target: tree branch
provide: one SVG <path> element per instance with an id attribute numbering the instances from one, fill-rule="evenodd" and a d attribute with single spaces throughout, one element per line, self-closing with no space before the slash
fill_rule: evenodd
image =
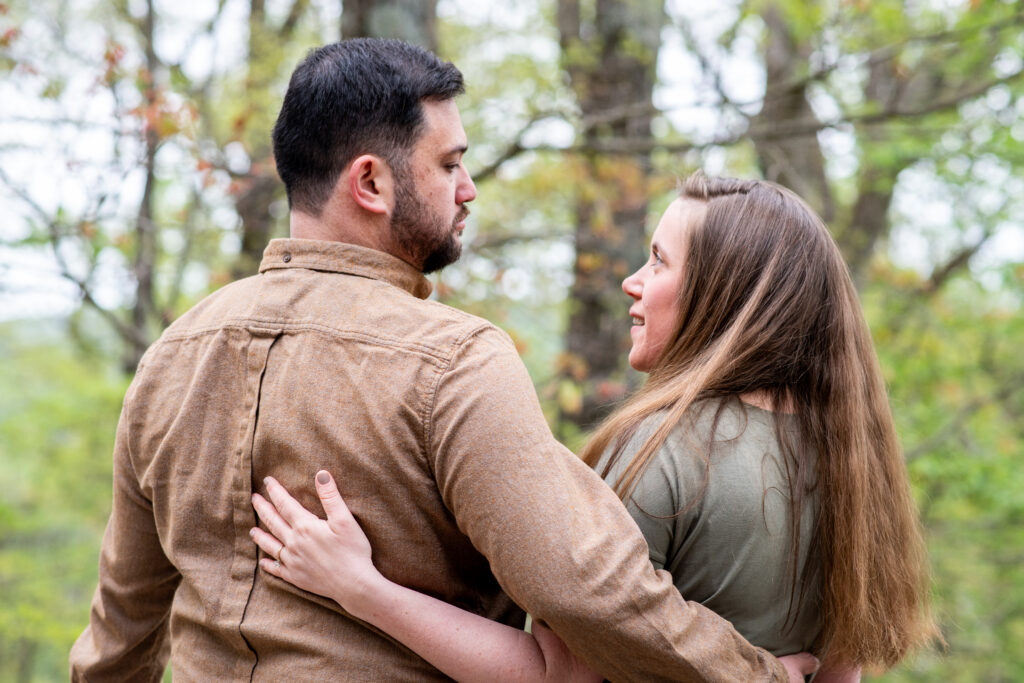
<path id="1" fill-rule="evenodd" d="M 905 452 L 904 459 L 909 463 L 930 452 L 962 430 L 968 421 L 980 410 L 991 403 L 1007 401 L 1024 387 L 1024 373 L 1018 373 L 1011 376 L 990 396 L 976 398 L 961 407 L 951 419 L 931 436 Z"/>
<path id="2" fill-rule="evenodd" d="M 917 43 L 935 43 L 947 41 L 958 44 L 975 34 L 987 32 L 994 36 L 1005 30 L 1018 27 L 1024 22 L 1024 12 L 1018 11 L 1008 17 L 988 23 L 975 26 L 943 30 L 932 33 L 909 37 L 869 51 L 863 55 L 863 65 L 868 67 L 894 59 L 902 49 Z M 804 88 L 811 84 L 822 80 L 840 66 L 839 61 L 833 61 L 801 77 L 777 83 L 773 87 L 766 89 L 764 99 L 781 95 L 794 89 Z M 745 103 L 733 103 L 738 107 L 754 105 L 756 101 Z"/>
<path id="3" fill-rule="evenodd" d="M 718 103 L 725 105 L 742 114 L 736 103 L 726 94 L 720 70 L 712 64 L 712 60 L 702 49 L 693 33 L 689 23 L 672 18 L 672 23 L 679 31 L 685 45 L 689 47 L 691 52 L 698 61 L 703 72 L 710 76 L 713 88 L 719 99 Z"/>
<path id="4" fill-rule="evenodd" d="M 942 265 L 934 269 L 927 281 L 920 286 L 920 293 L 924 295 L 931 295 L 938 291 L 947 280 L 958 271 L 966 266 L 970 260 L 992 236 L 991 231 L 986 231 L 983 237 L 973 244 L 968 245 L 960 249 Z"/>
<path id="5" fill-rule="evenodd" d="M 283 39 L 289 39 L 293 36 L 296 26 L 309 5 L 309 0 L 295 0 L 292 4 L 288 14 L 279 31 L 280 34 Z"/>
<path id="6" fill-rule="evenodd" d="M 218 0 L 216 9 L 212 17 L 188 38 L 182 51 L 181 54 L 186 56 L 190 55 L 193 50 L 195 45 L 203 36 L 212 34 L 214 28 L 223 15 L 227 0 Z M 180 66 L 180 62 L 172 66 Z"/>
<path id="7" fill-rule="evenodd" d="M 983 94 L 993 87 L 1024 79 L 1024 70 L 1015 74 L 990 80 L 975 86 L 964 89 L 954 95 L 911 109 L 890 108 L 883 111 L 835 117 L 827 120 L 808 120 L 792 122 L 772 122 L 752 125 L 744 131 L 738 131 L 700 143 L 687 142 L 677 143 L 666 143 L 654 140 L 619 138 L 605 138 L 562 149 L 566 151 L 618 154 L 637 154 L 648 153 L 656 149 L 672 152 L 683 152 L 696 149 L 734 144 L 744 137 L 755 137 L 768 141 L 793 137 L 815 135 L 822 130 L 833 129 L 846 125 L 862 125 L 886 123 L 896 119 L 915 119 L 953 108 L 966 101 Z M 538 147 L 530 149 L 545 149 Z"/>
<path id="8" fill-rule="evenodd" d="M 527 147 L 523 145 L 523 138 L 536 123 L 549 118 L 560 118 L 564 120 L 564 115 L 560 112 L 545 111 L 534 113 L 523 127 L 518 131 L 513 140 L 493 161 L 486 166 L 472 173 L 471 177 L 478 183 L 488 179 L 497 172 L 501 165 L 525 151 L 541 151 L 547 149 L 564 149 L 560 148 L 541 146 Z"/>
<path id="9" fill-rule="evenodd" d="M 187 208 L 186 215 L 182 225 L 182 231 L 184 235 L 184 243 L 177 260 L 169 294 L 161 312 L 161 320 L 164 326 L 169 326 L 173 321 L 174 310 L 176 309 L 181 296 L 185 269 L 191 257 L 194 243 L 196 214 L 201 200 L 200 190 L 193 188 L 191 200 Z"/>
<path id="10" fill-rule="evenodd" d="M 109 310 L 101 306 L 95 299 L 88 284 L 88 277 L 80 278 L 74 274 L 58 248 L 64 237 L 61 233 L 60 224 L 36 201 L 21 188 L 14 184 L 6 173 L 0 167 L 0 179 L 16 197 L 23 201 L 45 226 L 55 261 L 58 267 L 60 276 L 76 286 L 84 302 L 96 310 L 115 330 L 126 342 L 145 346 L 149 340 L 142 339 L 137 330 L 128 325 Z"/>
<path id="11" fill-rule="evenodd" d="M 563 234 L 502 234 L 498 235 L 490 234 L 477 234 L 470 244 L 470 249 L 475 252 L 492 249 L 500 249 L 510 244 L 518 244 L 551 241 L 567 240 L 572 236 L 567 233 Z"/>

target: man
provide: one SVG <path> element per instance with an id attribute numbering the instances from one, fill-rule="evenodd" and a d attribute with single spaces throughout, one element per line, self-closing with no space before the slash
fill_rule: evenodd
<path id="1" fill-rule="evenodd" d="M 115 449 L 113 510 L 101 551 L 99 583 L 89 625 L 71 651 L 73 680 L 159 680 L 169 647 L 176 680 L 437 680 L 439 672 L 405 648 L 342 612 L 336 605 L 257 570 L 258 553 L 247 532 L 256 521 L 249 497 L 272 474 L 312 510 L 318 502 L 308 483 L 319 468 L 329 469 L 372 543 L 378 568 L 391 579 L 505 623 L 522 624 L 520 605 L 544 621 L 600 672 L 617 680 L 788 680 L 780 662 L 748 644 L 721 618 L 680 598 L 666 574 L 651 569 L 643 538 L 615 496 L 599 478 L 553 439 L 545 423 L 528 377 L 508 337 L 488 322 L 425 299 L 431 287 L 422 274 L 455 261 L 474 186 L 461 161 L 468 144 L 453 98 L 464 88 L 459 70 L 424 51 L 399 42 L 359 39 L 314 50 L 294 72 L 274 133 L 275 157 L 290 200 L 292 240 L 274 240 L 265 252 L 260 275 L 225 287 L 182 316 L 148 351 L 126 396 Z"/>

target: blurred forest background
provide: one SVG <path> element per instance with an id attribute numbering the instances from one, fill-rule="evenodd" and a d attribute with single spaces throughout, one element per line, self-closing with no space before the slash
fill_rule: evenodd
<path id="1" fill-rule="evenodd" d="M 676 179 L 693 171 L 770 179 L 795 189 L 823 215 L 848 259 L 873 329 L 930 547 L 936 607 L 948 648 L 924 652 L 878 681 L 1024 681 L 1024 340 L 1024 2 L 1002 0 L 501 0 L 225 0 L 15 0 L 0 2 L 0 631 L 0 681 L 66 680 L 66 652 L 86 622 L 101 535 L 109 509 L 111 448 L 122 395 L 141 353 L 166 325 L 209 291 L 254 272 L 267 239 L 286 234 L 287 205 L 271 157 L 269 133 L 291 70 L 310 47 L 354 35 L 398 36 L 430 47 L 463 69 L 469 90 L 459 103 L 472 146 L 466 161 L 479 187 L 461 262 L 434 277 L 438 299 L 494 320 L 516 339 L 557 435 L 575 448 L 600 414 L 642 380 L 624 367 L 628 336 L 627 300 L 618 283 L 643 261 L 647 235 L 674 192 Z"/>

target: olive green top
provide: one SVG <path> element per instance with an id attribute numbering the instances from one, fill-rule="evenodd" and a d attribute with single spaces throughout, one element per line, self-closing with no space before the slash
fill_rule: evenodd
<path id="1" fill-rule="evenodd" d="M 752 643 L 778 656 L 809 650 L 820 629 L 818 615 L 820 573 L 815 574 L 795 624 L 787 624 L 791 588 L 791 535 L 787 477 L 776 431 L 776 418 L 784 419 L 783 430 L 798 430 L 793 416 L 775 414 L 735 400 L 701 402 L 689 411 L 651 461 L 627 506 L 647 540 L 653 565 L 668 570 L 685 599 L 699 602 L 732 622 L 738 631 Z M 656 414 L 642 424 L 605 480 L 613 484 L 627 462 L 659 425 L 663 414 Z M 799 578 L 807 556 L 817 508 L 817 497 L 807 494 L 802 509 Z M 708 447 L 718 406 L 722 407 L 709 456 Z M 608 453 L 595 469 L 603 474 Z M 706 475 L 708 488 L 700 495 Z"/>

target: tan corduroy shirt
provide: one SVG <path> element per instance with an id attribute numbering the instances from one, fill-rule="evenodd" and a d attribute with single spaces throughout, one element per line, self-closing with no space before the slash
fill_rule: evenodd
<path id="1" fill-rule="evenodd" d="M 268 474 L 276 477 L 308 508 L 323 516 L 311 482 L 318 468 L 328 468 L 373 545 L 375 563 L 388 578 L 491 618 L 520 627 L 524 617 L 513 601 L 559 632 L 571 649 L 613 680 L 788 680 L 777 660 L 750 645 L 722 618 L 680 597 L 667 573 L 653 571 L 642 535 L 606 484 L 550 435 L 529 378 L 508 337 L 488 322 L 425 298 L 431 286 L 415 269 L 387 254 L 340 243 L 275 239 L 265 252 L 260 275 L 228 285 L 185 314 L 147 351 L 125 399 L 115 446 L 113 508 L 101 551 L 100 577 L 88 626 L 70 653 L 73 681 L 159 681 L 169 647 L 175 679 L 185 681 L 420 681 L 444 677 L 405 647 L 349 616 L 335 604 L 257 570 L 258 552 L 247 532 L 257 521 L 249 498 Z"/>

